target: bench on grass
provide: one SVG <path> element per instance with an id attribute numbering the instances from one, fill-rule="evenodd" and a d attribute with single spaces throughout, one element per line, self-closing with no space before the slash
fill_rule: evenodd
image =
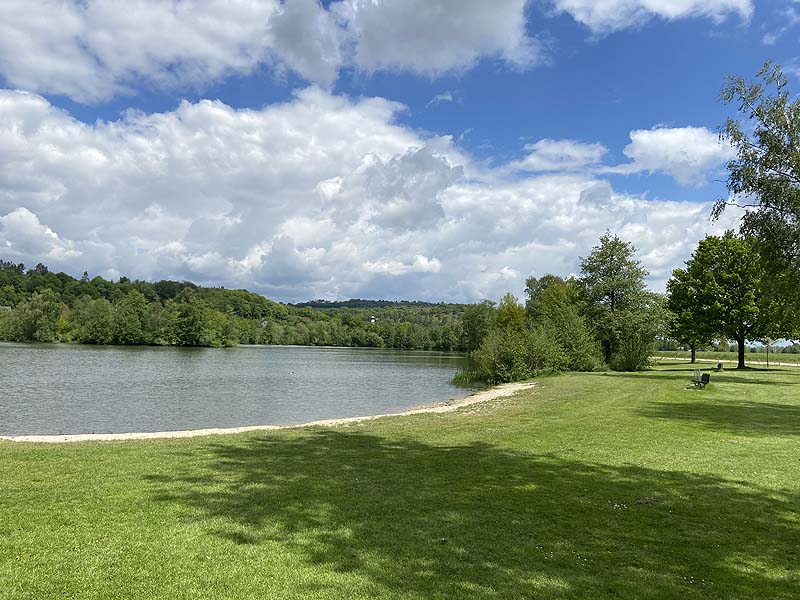
<path id="1" fill-rule="evenodd" d="M 696 387 L 704 388 L 710 381 L 710 373 L 703 373 L 701 374 L 699 369 L 694 371 L 693 378 L 691 384 Z"/>

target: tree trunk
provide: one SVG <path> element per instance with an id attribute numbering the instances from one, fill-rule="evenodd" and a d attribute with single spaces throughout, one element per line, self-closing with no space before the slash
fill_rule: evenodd
<path id="1" fill-rule="evenodd" d="M 608 364 L 610 361 L 612 350 L 610 341 L 604 339 L 602 343 L 602 348 L 606 364 Z"/>
<path id="2" fill-rule="evenodd" d="M 745 369 L 745 342 L 744 338 L 737 338 L 738 354 L 738 364 L 737 369 Z"/>
<path id="3" fill-rule="evenodd" d="M 693 344 L 690 345 L 691 355 L 691 362 L 693 365 L 696 361 L 696 346 Z"/>

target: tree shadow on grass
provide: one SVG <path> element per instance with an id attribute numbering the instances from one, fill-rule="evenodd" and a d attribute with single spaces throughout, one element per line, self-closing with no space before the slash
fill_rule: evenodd
<path id="1" fill-rule="evenodd" d="M 553 456 L 511 452 L 483 443 L 448 447 L 338 430 L 311 430 L 292 436 L 248 436 L 194 448 L 173 474 L 147 477 L 154 499 L 186 508 L 186 519 L 199 519 L 206 534 L 235 547 L 280 543 L 318 572 L 352 573 L 372 587 L 359 593 L 420 598 L 791 598 L 796 593 L 798 550 L 797 494 L 762 490 L 715 478 L 629 466 L 620 467 L 578 462 Z M 319 582 L 309 582 L 306 596 L 316 595 Z M 354 589 L 342 590 L 341 597 L 356 595 Z"/>
<path id="2" fill-rule="evenodd" d="M 702 371 L 716 371 L 716 368 L 709 366 L 703 367 L 694 365 L 694 367 L 689 366 L 680 368 L 659 368 L 653 369 L 653 371 L 658 372 L 680 372 L 685 374 L 690 373 L 695 369 Z M 688 362 L 687 365 L 691 365 Z"/>
<path id="3" fill-rule="evenodd" d="M 747 377 L 735 374 L 736 371 L 715 372 L 709 369 L 697 369 L 704 372 L 711 372 L 711 383 L 727 383 L 761 385 L 778 387 L 800 385 L 800 373 L 787 373 L 787 371 L 772 371 L 780 374 L 781 379 L 771 379 L 767 377 L 771 370 L 759 370 L 758 374 L 765 374 L 760 377 Z M 672 371 L 657 369 L 659 370 L 632 372 L 618 372 L 610 373 L 609 376 L 637 379 L 654 379 L 666 382 L 679 381 L 687 384 L 692 382 L 692 371 L 687 369 L 673 373 Z M 787 381 L 785 376 L 797 380 Z M 663 374 L 665 371 L 670 374 Z"/>
<path id="4" fill-rule="evenodd" d="M 641 415 L 653 418 L 695 422 L 712 429 L 722 430 L 738 435 L 767 435 L 790 436 L 800 435 L 800 405 L 742 401 L 722 401 L 717 400 L 705 402 L 659 402 L 646 405 L 637 412 Z"/>

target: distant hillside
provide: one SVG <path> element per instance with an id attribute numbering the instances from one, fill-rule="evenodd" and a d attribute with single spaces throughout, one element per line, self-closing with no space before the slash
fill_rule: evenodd
<path id="1" fill-rule="evenodd" d="M 43 263 L 27 270 L 24 265 L 0 260 L 0 308 L 0 339 L 20 341 L 52 341 L 96 343 L 179 345 L 229 345 L 237 343 L 384 347 L 451 351 L 465 348 L 460 319 L 465 305 L 410 301 L 354 300 L 331 302 L 321 300 L 293 305 L 273 301 L 250 291 L 198 286 L 193 283 L 164 280 L 151 282 L 121 278 L 116 282 L 84 274 L 79 280 L 65 273 L 53 273 Z"/>
<path id="2" fill-rule="evenodd" d="M 430 307 L 463 307 L 463 304 L 431 303 L 433 302 L 401 300 L 397 301 L 387 300 L 377 300 L 351 299 L 344 301 L 332 301 L 317 299 L 310 301 L 290 304 L 288 305 L 300 308 L 308 307 L 316 309 L 329 309 L 344 308 L 359 309 L 382 308 L 407 308 Z"/>

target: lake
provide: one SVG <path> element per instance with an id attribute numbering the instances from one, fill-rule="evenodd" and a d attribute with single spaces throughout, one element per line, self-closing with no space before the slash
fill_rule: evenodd
<path id="1" fill-rule="evenodd" d="M 226 349 L 14 344 L 0 342 L 0 435 L 145 432 L 220 427 L 302 423 L 321 419 L 389 413 L 467 395 L 468 391 L 450 384 L 451 377 L 465 365 L 465 356 L 430 352 L 375 349 L 265 346 L 243 346 Z"/>

